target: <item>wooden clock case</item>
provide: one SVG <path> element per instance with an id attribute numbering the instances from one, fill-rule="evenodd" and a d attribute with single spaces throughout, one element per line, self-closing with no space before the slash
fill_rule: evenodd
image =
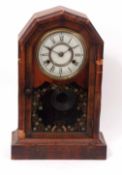
<path id="1" fill-rule="evenodd" d="M 31 19 L 20 34 L 19 37 L 19 49 L 18 61 L 19 69 L 19 118 L 18 129 L 12 133 L 12 159 L 106 159 L 106 145 L 102 134 L 99 130 L 100 113 L 101 101 L 101 82 L 102 78 L 103 56 L 103 41 L 93 26 L 90 21 L 84 14 L 62 7 L 58 7 L 42 12 L 36 13 Z M 82 71 L 76 76 L 72 80 L 62 81 L 61 83 L 67 83 L 74 80 L 77 84 L 81 85 L 87 89 L 88 93 L 87 116 L 87 131 L 84 133 L 73 132 L 71 133 L 66 132 L 60 133 L 51 132 L 46 133 L 42 132 L 33 133 L 31 127 L 32 95 L 31 97 L 32 89 L 37 87 L 44 83 L 45 81 L 51 83 L 56 83 L 60 85 L 60 82 L 52 79 L 44 75 L 40 70 L 35 57 L 35 50 L 40 38 L 47 32 L 57 28 L 66 28 L 76 32 L 82 35 L 84 39 L 86 46 L 87 50 L 86 57 L 87 55 L 86 63 Z"/>

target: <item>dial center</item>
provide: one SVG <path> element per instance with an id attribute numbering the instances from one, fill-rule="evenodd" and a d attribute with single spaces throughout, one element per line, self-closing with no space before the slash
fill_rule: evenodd
<path id="1" fill-rule="evenodd" d="M 64 52 L 59 52 L 58 56 L 59 55 L 61 57 L 65 56 L 64 55 Z"/>
<path id="2" fill-rule="evenodd" d="M 71 61 L 73 57 L 73 51 L 71 50 L 69 50 L 69 46 L 68 45 L 64 43 L 65 44 L 60 44 L 60 43 L 58 44 L 52 48 L 50 55 L 50 58 L 53 64 L 60 67 L 68 65 Z"/>

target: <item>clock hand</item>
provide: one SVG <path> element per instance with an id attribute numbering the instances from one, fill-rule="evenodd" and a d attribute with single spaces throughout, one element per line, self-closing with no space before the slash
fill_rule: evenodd
<path id="1" fill-rule="evenodd" d="M 59 55 L 60 54 L 51 48 L 47 46 L 43 46 L 50 51 L 55 53 Z"/>
<path id="2" fill-rule="evenodd" d="M 71 50 L 71 47 L 70 47 L 64 52 L 62 53 L 64 54 L 70 50 Z"/>
<path id="3" fill-rule="evenodd" d="M 62 52 L 57 52 L 54 50 L 51 51 L 55 53 L 60 57 L 63 57 L 64 53 Z"/>
<path id="4" fill-rule="evenodd" d="M 53 49 L 47 46 L 43 46 L 50 51 Z"/>
<path id="5" fill-rule="evenodd" d="M 59 55 L 59 53 L 54 50 L 50 50 L 53 52 Z"/>
<path id="6" fill-rule="evenodd" d="M 68 46 L 70 47 L 64 52 L 62 53 L 64 54 L 72 49 L 73 49 L 79 46 L 80 45 L 76 45 L 72 47 Z"/>

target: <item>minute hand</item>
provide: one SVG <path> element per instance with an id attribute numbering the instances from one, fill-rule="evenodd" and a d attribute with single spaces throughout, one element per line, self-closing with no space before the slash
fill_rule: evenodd
<path id="1" fill-rule="evenodd" d="M 80 45 L 76 45 L 72 47 L 69 47 L 64 53 L 63 51 L 64 54 L 72 49 L 74 49 Z"/>
<path id="2" fill-rule="evenodd" d="M 59 53 L 54 50 L 51 51 L 59 55 Z"/>
<path id="3" fill-rule="evenodd" d="M 55 52 L 53 53 L 60 54 L 51 48 L 47 46 L 43 46 L 51 52 Z"/>

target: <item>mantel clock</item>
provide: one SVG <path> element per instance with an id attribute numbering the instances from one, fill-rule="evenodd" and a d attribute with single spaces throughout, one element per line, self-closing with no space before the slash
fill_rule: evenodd
<path id="1" fill-rule="evenodd" d="M 106 145 L 102 134 L 99 130 L 100 111 L 101 101 L 101 84 L 102 76 L 103 54 L 103 41 L 89 20 L 84 14 L 62 7 L 57 7 L 52 9 L 37 13 L 32 17 L 19 36 L 19 56 L 18 60 L 19 70 L 19 118 L 18 129 L 12 133 L 12 158 L 15 159 L 106 159 Z"/>

